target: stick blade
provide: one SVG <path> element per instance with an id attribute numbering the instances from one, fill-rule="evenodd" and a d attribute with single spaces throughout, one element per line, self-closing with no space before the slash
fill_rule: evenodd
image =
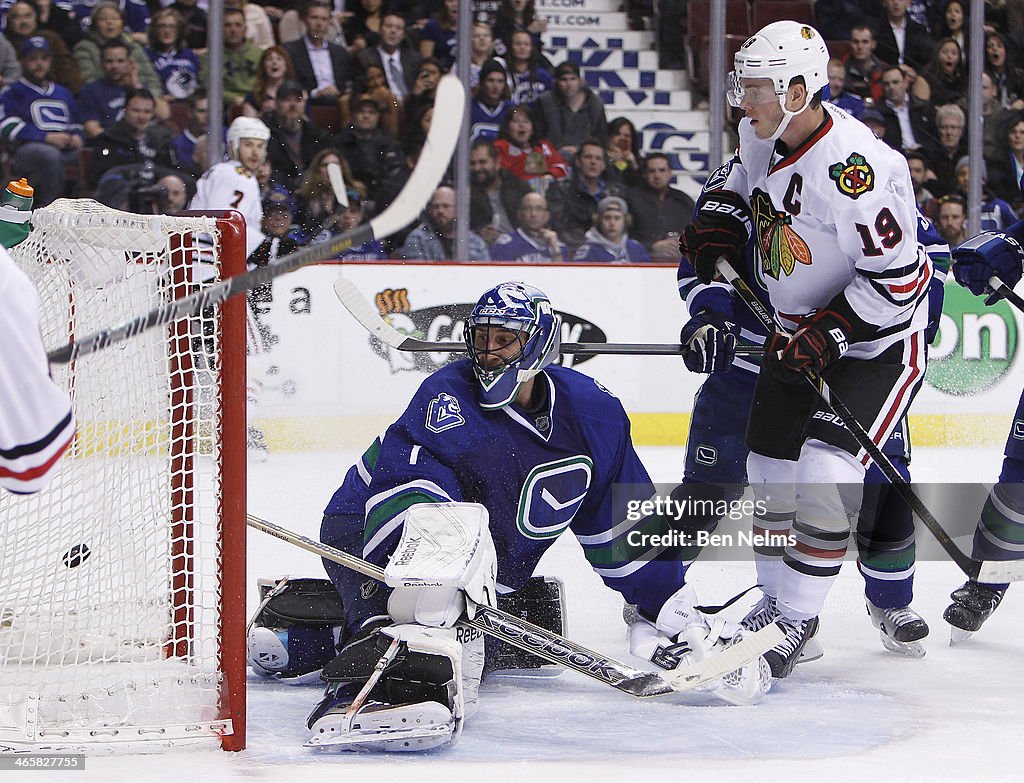
<path id="1" fill-rule="evenodd" d="M 465 90 L 462 84 L 452 73 L 440 79 L 437 89 L 432 123 L 417 163 L 407 183 L 393 203 L 370 223 L 376 237 L 390 235 L 400 230 L 417 218 L 426 205 L 444 174 L 449 164 L 460 134 L 466 101 Z"/>
<path id="2" fill-rule="evenodd" d="M 401 348 L 402 344 L 409 338 L 392 327 L 384 321 L 358 288 L 349 279 L 339 278 L 333 285 L 336 295 L 342 304 L 370 334 L 379 339 L 387 345 L 396 348 Z"/>
<path id="3" fill-rule="evenodd" d="M 976 578 L 977 582 L 992 584 L 999 584 L 1024 580 L 1024 560 L 1011 560 L 1007 561 L 981 561 L 979 572 Z"/>
<path id="4" fill-rule="evenodd" d="M 745 665 L 781 642 L 785 637 L 783 630 L 774 622 L 747 636 L 742 640 L 720 652 L 697 663 L 675 670 L 666 679 L 676 691 L 686 692 L 705 684 Z"/>
<path id="5" fill-rule="evenodd" d="M 339 164 L 332 162 L 327 166 L 328 178 L 336 199 L 340 205 L 347 209 L 349 205 L 347 193 L 347 187 L 345 183 L 342 170 Z"/>

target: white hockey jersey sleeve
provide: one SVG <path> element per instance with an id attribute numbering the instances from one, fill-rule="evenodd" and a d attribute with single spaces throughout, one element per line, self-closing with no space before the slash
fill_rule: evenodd
<path id="1" fill-rule="evenodd" d="M 850 156 L 837 173 L 841 185 L 848 177 L 854 187 L 861 181 L 873 182 L 873 187 L 858 197 L 833 201 L 832 217 L 835 222 L 839 246 L 847 257 L 852 259 L 857 273 L 845 291 L 845 297 L 851 308 L 865 321 L 879 327 L 895 328 L 907 325 L 917 305 L 926 294 L 933 273 L 925 248 L 918 241 L 918 222 L 913 187 L 903 159 L 886 149 L 882 155 L 876 154 L 867 160 Z"/>
<path id="2" fill-rule="evenodd" d="M 43 488 L 52 476 L 59 460 L 74 436 L 75 426 L 68 395 L 52 381 L 39 328 L 38 296 L 30 281 L 16 266 L 5 249 L 0 248 L 0 353 L 0 487 L 19 493 L 33 493 Z"/>

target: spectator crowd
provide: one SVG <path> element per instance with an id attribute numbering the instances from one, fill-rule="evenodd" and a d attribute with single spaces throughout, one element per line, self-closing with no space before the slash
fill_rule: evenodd
<path id="1" fill-rule="evenodd" d="M 354 0 L 343 13 L 324 0 L 226 0 L 223 25 L 224 65 L 220 75 L 226 124 L 238 116 L 259 118 L 269 130 L 266 162 L 256 173 L 263 200 L 276 193 L 275 214 L 291 204 L 291 223 L 283 236 L 298 245 L 326 238 L 351 224 L 356 203 L 361 221 L 370 219 L 395 198 L 415 164 L 431 123 L 438 80 L 457 63 L 457 0 Z M 193 197 L 198 179 L 216 163 L 207 154 L 208 19 L 198 0 L 63 0 L 18 0 L 0 5 L 0 138 L 10 176 L 30 179 L 40 206 L 64 195 L 91 195 L 115 208 L 161 212 Z M 612 118 L 571 60 L 552 66 L 541 50 L 546 25 L 530 0 L 475 0 L 471 50 L 471 260 L 676 261 L 678 233 L 689 221 L 693 201 L 671 185 L 670 158 L 658 153 L 641 157 L 637 130 L 626 117 Z M 908 156 L 921 209 L 952 238 L 963 228 L 939 212 L 953 213 L 965 195 L 967 9 L 964 0 L 817 0 L 816 25 L 843 53 L 829 64 L 829 99 L 869 125 L 883 140 Z M 1024 66 L 1015 62 L 1024 38 L 1024 12 L 1011 2 L 985 5 L 983 229 L 1002 229 L 1021 209 L 1018 181 L 1024 171 Z M 449 258 L 454 227 L 447 214 L 451 193 L 437 192 L 419 225 L 387 242 L 382 253 L 389 258 Z M 329 188 L 324 160 L 341 165 L 346 186 L 357 197 L 341 204 Z"/>

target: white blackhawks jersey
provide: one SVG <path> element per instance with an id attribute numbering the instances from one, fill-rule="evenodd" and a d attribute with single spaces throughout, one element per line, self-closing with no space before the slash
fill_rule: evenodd
<path id="1" fill-rule="evenodd" d="M 842 291 L 858 317 L 879 328 L 872 341 L 852 343 L 847 354 L 850 358 L 870 358 L 927 326 L 927 291 L 933 272 L 929 257 L 917 239 L 917 215 L 913 188 L 906 159 L 874 136 L 867 126 L 826 102 L 824 122 L 806 141 L 783 157 L 776 153 L 774 141 L 757 139 L 747 118 L 740 122 L 738 158 L 721 187 L 741 195 L 750 203 L 755 241 L 755 272 L 769 295 L 780 325 L 791 333 L 802 318 L 824 307 Z"/>
<path id="2" fill-rule="evenodd" d="M 196 194 L 193 198 L 189 208 L 193 210 L 218 210 L 235 209 L 243 215 L 246 223 L 246 258 L 260 245 L 264 238 L 261 228 L 263 214 L 259 184 L 254 175 L 237 161 L 225 161 L 216 164 L 207 170 L 198 181 Z"/>
<path id="3" fill-rule="evenodd" d="M 15 265 L 5 248 L 0 247 L 0 388 L 0 487 L 19 493 L 30 493 L 42 489 L 51 477 L 60 458 L 74 437 L 75 426 L 68 395 L 51 380 L 39 325 L 39 298 L 31 282 Z"/>

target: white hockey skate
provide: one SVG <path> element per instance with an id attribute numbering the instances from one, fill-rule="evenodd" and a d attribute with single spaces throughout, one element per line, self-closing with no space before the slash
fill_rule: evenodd
<path id="1" fill-rule="evenodd" d="M 929 634 L 929 627 L 922 617 L 910 607 L 882 608 L 875 606 L 870 600 L 866 600 L 867 612 L 874 627 L 878 629 L 883 647 L 888 651 L 914 658 L 925 657 L 926 651 L 923 640 Z"/>

